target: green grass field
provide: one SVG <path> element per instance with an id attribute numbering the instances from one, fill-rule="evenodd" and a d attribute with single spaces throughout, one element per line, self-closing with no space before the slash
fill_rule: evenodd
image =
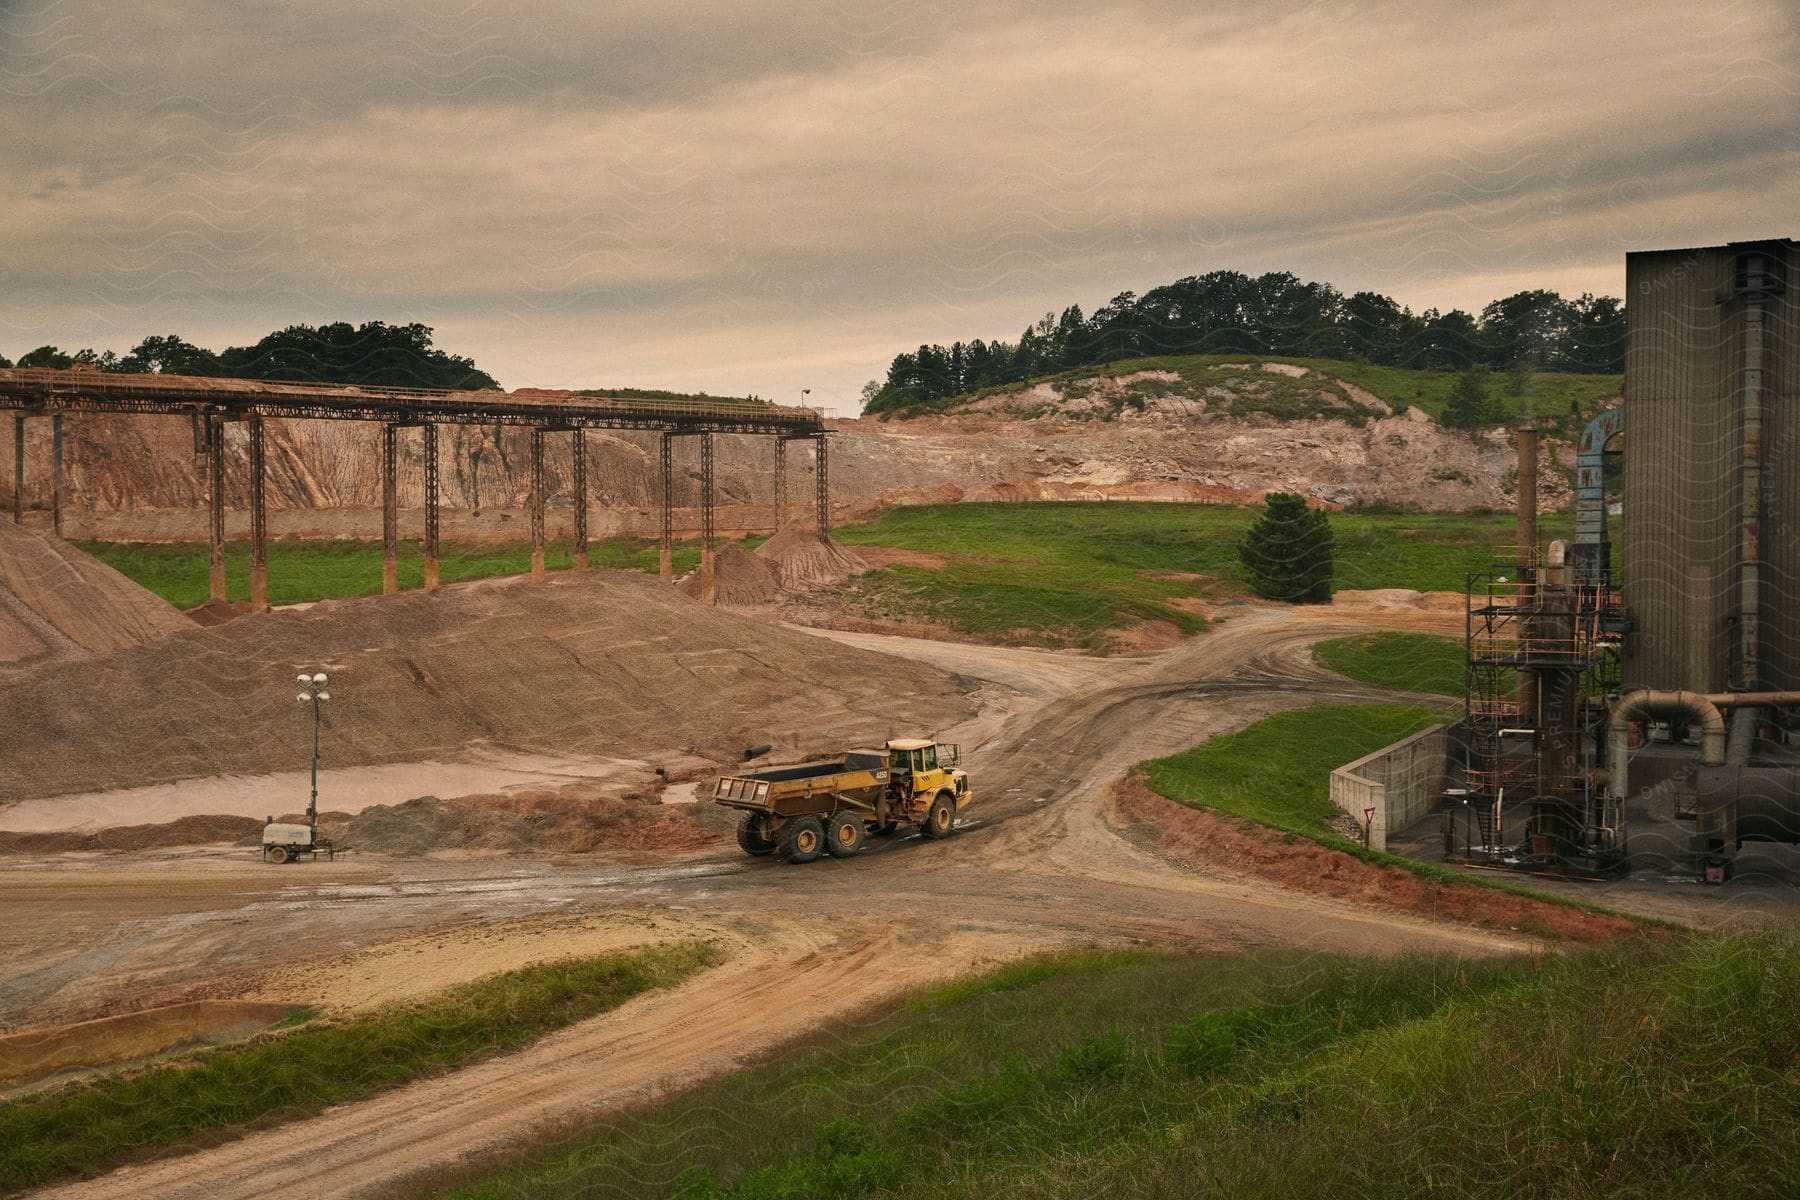
<path id="1" fill-rule="evenodd" d="M 472 983 L 420 1003 L 339 1020 L 321 1019 L 243 1044 L 200 1053 L 188 1060 L 138 1071 L 108 1074 L 0 1103 L 0 1193 L 10 1194 L 60 1179 L 92 1175 L 121 1163 L 203 1139 L 209 1143 L 275 1119 L 291 1119 L 466 1064 L 485 1055 L 514 1047 L 617 1006 L 644 991 L 675 985 L 718 960 L 718 951 L 703 943 L 678 944 L 533 966 Z"/>
<path id="2" fill-rule="evenodd" d="M 1322 642 L 1314 646 L 1315 662 L 1355 680 L 1398 689 L 1434 693 L 1461 698 L 1465 693 L 1466 648 L 1461 641 L 1436 635 L 1402 632 L 1383 632 L 1351 636 Z"/>
<path id="3" fill-rule="evenodd" d="M 1167 604 L 1176 597 L 1220 599 L 1251 594 L 1237 557 L 1237 545 L 1260 511 L 1229 506 L 1125 502 L 1048 502 L 897 507 L 870 524 L 845 526 L 834 533 L 846 545 L 876 545 L 941 554 L 950 560 L 944 571 L 896 566 L 873 572 L 858 581 L 845 599 L 849 609 L 871 617 L 933 621 L 987 641 L 1095 648 L 1107 632 L 1140 620 L 1167 620 L 1189 633 L 1200 627 L 1199 619 Z M 1468 574 L 1482 569 L 1513 544 L 1512 515 L 1358 513 L 1332 514 L 1337 544 L 1335 589 L 1403 588 L 1462 591 Z M 1548 516 L 1540 523 L 1554 537 L 1568 519 Z"/>
<path id="4" fill-rule="evenodd" d="M 1352 845 L 1325 824 L 1339 812 L 1329 799 L 1329 775 L 1338 767 L 1449 718 L 1444 711 L 1405 705 L 1321 705 L 1272 715 L 1236 733 L 1216 737 L 1186 752 L 1141 764 L 1145 781 L 1153 790 L 1177 802 L 1232 813 L 1285 832 L 1300 834 L 1341 849 Z"/>
<path id="5" fill-rule="evenodd" d="M 382 547 L 380 541 L 282 540 L 271 541 L 268 550 L 270 601 L 277 605 L 380 594 L 382 585 Z M 84 541 L 78 546 L 181 609 L 196 607 L 209 599 L 209 553 L 205 542 L 145 543 Z M 530 542 L 444 540 L 440 545 L 440 580 L 447 583 L 527 572 L 530 567 Z M 655 572 L 659 564 L 655 541 L 624 538 L 590 542 L 589 560 L 592 565 Z M 227 543 L 226 568 L 229 599 L 236 601 L 249 599 L 249 543 Z M 409 591 L 423 585 L 423 552 L 420 543 L 406 540 L 397 547 L 397 569 L 400 587 Z M 674 560 L 677 575 L 691 569 L 700 559 L 697 540 L 675 543 Z M 546 566 L 555 571 L 571 564 L 571 545 L 564 539 L 546 545 Z"/>
<path id="6" fill-rule="evenodd" d="M 1180 598 L 1231 599 L 1251 594 L 1237 559 L 1237 545 L 1260 511 L 1230 506 L 1128 502 L 1045 502 L 901 507 L 868 524 L 844 526 L 833 532 L 845 545 L 876 545 L 942 554 L 949 561 L 943 571 L 896 565 L 866 574 L 845 593 L 847 610 L 874 619 L 934 622 L 980 640 L 1055 647 L 1103 648 L 1111 632 L 1142 621 L 1166 621 L 1187 634 L 1204 629 L 1204 619 L 1169 603 Z M 1468 573 L 1482 568 L 1513 543 L 1511 514 L 1392 514 L 1355 512 L 1332 515 L 1337 544 L 1336 589 L 1402 588 L 1461 591 Z M 275 604 L 377 594 L 381 577 L 379 542 L 286 540 L 270 543 L 270 592 Z M 82 547 L 178 607 L 193 607 L 207 600 L 207 551 L 203 543 L 150 544 L 85 542 Z M 529 543 L 454 541 L 443 545 L 440 576 L 446 582 L 522 572 L 529 567 Z M 589 559 L 596 565 L 655 571 L 655 544 L 638 538 L 593 542 Z M 248 598 L 247 545 L 229 545 L 226 572 L 233 600 Z M 417 543 L 404 543 L 398 560 L 402 588 L 419 587 L 423 563 Z M 676 546 L 676 571 L 687 571 L 698 561 L 698 544 L 690 541 Z M 547 565 L 558 570 L 570 562 L 567 541 L 548 547 Z M 1566 532 L 1571 519 L 1551 516 L 1541 522 L 1548 537 Z"/>
<path id="7" fill-rule="evenodd" d="M 1271 949 L 1223 956 L 1092 950 L 1008 966 L 833 1027 L 759 1065 L 632 1111 L 574 1125 L 522 1149 L 413 1187 L 412 1193 L 485 1200 L 507 1197 L 951 1197 L 1242 1196 L 1623 1197 L 1689 1194 L 1788 1197 L 1800 1179 L 1800 1090 L 1792 1085 L 1800 1033 L 1788 1010 L 1800 984 L 1800 942 L 1776 936 L 1638 939 L 1577 953 L 1494 959 L 1358 959 Z"/>

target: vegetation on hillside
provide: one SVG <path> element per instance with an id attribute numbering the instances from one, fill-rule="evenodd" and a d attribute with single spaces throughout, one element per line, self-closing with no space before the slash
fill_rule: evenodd
<path id="1" fill-rule="evenodd" d="M 275 1119 L 290 1119 L 462 1066 L 484 1055 L 518 1046 L 607 1010 L 645 991 L 675 985 L 718 960 L 718 951 L 703 943 L 691 942 L 534 965 L 449 990 L 424 1001 L 346 1018 L 319 1018 L 248 1041 L 146 1069 L 106 1074 L 0 1102 L 0 1192 L 8 1194 L 72 1176 L 83 1176 L 203 1138 L 212 1143 Z"/>
<path id="2" fill-rule="evenodd" d="M 153 373 L 350 384 L 457 389 L 496 388 L 497 382 L 468 358 L 449 354 L 432 346 L 433 329 L 422 324 L 392 325 L 374 320 L 354 327 L 345 321 L 316 326 L 297 324 L 270 333 L 252 345 L 229 347 L 217 354 L 173 334 L 146 337 L 125 354 L 87 349 L 67 353 L 53 345 L 41 346 L 20 356 L 17 366 L 59 368 L 86 366 L 105 372 Z"/>
<path id="3" fill-rule="evenodd" d="M 1226 956 L 1090 950 L 1025 961 L 939 988 L 897 1008 L 817 1033 L 805 1046 L 651 1105 L 580 1124 L 412 1191 L 475 1200 L 506 1197 L 896 1197 L 1293 1196 L 1620 1197 L 1702 1192 L 1760 1197 L 1790 1196 L 1800 1175 L 1800 1093 L 1790 1083 L 1800 1038 L 1787 1007 L 1800 983 L 1800 944 L 1788 935 L 1630 940 L 1576 953 L 1488 959 L 1410 957 L 1365 959 L 1273 949 Z"/>
<path id="4" fill-rule="evenodd" d="M 1479 365 L 1502 371 L 1615 374 L 1623 369 L 1624 304 L 1615 298 L 1584 295 L 1572 301 L 1545 290 L 1524 291 L 1486 305 L 1478 316 L 1458 310 L 1414 312 L 1373 291 L 1346 296 L 1330 284 L 1303 281 L 1288 272 L 1270 273 L 1254 278 L 1232 271 L 1217 271 L 1156 287 L 1142 296 L 1123 292 L 1089 317 L 1075 304 L 1028 327 L 1015 344 L 999 340 L 924 345 L 894 357 L 884 381 L 871 381 L 864 394 L 865 413 L 912 410 L 983 388 L 1018 383 L 1063 371 L 1153 356 L 1222 355 L 1238 357 L 1289 356 L 1361 362 L 1377 366 L 1456 372 Z"/>

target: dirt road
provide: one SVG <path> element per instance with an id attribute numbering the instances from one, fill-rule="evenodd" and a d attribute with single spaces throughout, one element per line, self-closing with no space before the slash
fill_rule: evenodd
<path id="1" fill-rule="evenodd" d="M 1298 649 L 1320 638 L 1371 627 L 1378 616 L 1262 610 L 1231 619 L 1209 635 L 1159 656 L 1098 662 L 1066 656 L 832 634 L 986 679 L 1010 701 L 962 733 L 981 798 L 956 837 L 939 844 L 900 837 L 859 858 L 796 868 L 719 852 L 649 866 L 464 863 L 411 864 L 359 879 L 310 876 L 276 891 L 253 887 L 207 911 L 137 919 L 137 934 L 159 953 L 253 971 L 265 965 L 233 950 L 300 922 L 321 942 L 338 933 L 422 929 L 451 920 L 578 912 L 623 923 L 657 913 L 655 936 L 713 936 L 731 952 L 729 962 L 681 989 L 644 998 L 508 1056 L 212 1149 L 132 1168 L 52 1193 L 70 1196 L 346 1196 L 367 1192 L 465 1155 L 505 1145 L 543 1120 L 602 1110 L 712 1074 L 827 1021 L 853 1016 L 900 989 L 1035 950 L 1120 939 L 1219 950 L 1274 943 L 1364 953 L 1430 950 L 1476 954 L 1524 948 L 1525 939 L 1391 915 L 1173 866 L 1118 835 L 1107 822 L 1106 788 L 1130 762 L 1175 750 L 1275 711 L 1327 698 L 1370 699 L 1378 693 L 1316 670 Z M 104 870 L 84 882 L 72 871 L 63 882 L 76 892 L 107 887 Z M 879 918 L 891 911 L 918 914 L 898 926 Z M 520 926 L 519 953 L 529 953 L 529 921 Z"/>

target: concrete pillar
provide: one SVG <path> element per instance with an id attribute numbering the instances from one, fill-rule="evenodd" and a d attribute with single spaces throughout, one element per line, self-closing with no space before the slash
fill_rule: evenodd
<path id="1" fill-rule="evenodd" d="M 54 535 L 61 537 L 63 533 L 63 470 L 64 460 L 63 437 L 63 415 L 59 412 L 52 414 L 52 444 L 53 469 L 52 494 L 52 523 Z"/>
<path id="2" fill-rule="evenodd" d="M 249 419 L 250 481 L 250 603 L 252 612 L 261 613 L 269 611 L 266 547 L 267 535 L 265 497 L 266 459 L 263 417 L 253 416 Z"/>
<path id="3" fill-rule="evenodd" d="M 530 440 L 530 490 L 529 505 L 531 548 L 531 578 L 541 581 L 545 576 L 545 488 L 544 465 L 544 429 L 532 428 Z"/>
<path id="4" fill-rule="evenodd" d="M 25 443 L 25 431 L 26 419 L 22 414 L 14 417 L 14 474 L 13 519 L 16 524 L 22 524 L 24 501 L 23 497 L 24 481 Z"/>
<path id="5" fill-rule="evenodd" d="M 661 436 L 660 454 L 661 510 L 659 564 L 659 575 L 665 581 L 673 581 L 672 558 L 672 493 L 673 481 L 672 458 L 673 433 L 666 431 Z"/>
<path id="6" fill-rule="evenodd" d="M 209 521 L 209 597 L 211 601 L 222 604 L 228 601 L 224 552 L 224 455 L 223 422 L 214 417 L 208 419 L 206 434 L 206 463 L 208 483 Z"/>
<path id="7" fill-rule="evenodd" d="M 398 427 L 391 423 L 383 424 L 382 455 L 383 539 L 383 595 L 397 594 L 398 589 L 397 566 L 397 517 L 398 503 L 397 480 L 397 451 Z"/>
<path id="8" fill-rule="evenodd" d="M 701 528 L 702 542 L 700 573 L 700 598 L 703 604 L 716 604 L 715 538 L 714 533 L 715 479 L 713 434 L 703 432 L 700 436 L 702 468 Z"/>
<path id="9" fill-rule="evenodd" d="M 422 427 L 424 471 L 424 496 L 425 518 L 424 545 L 424 587 L 427 592 L 435 592 L 439 586 L 439 480 L 436 426 L 427 422 Z"/>
<path id="10" fill-rule="evenodd" d="M 585 441 L 585 431 L 577 427 L 572 433 L 572 561 L 574 570 L 583 571 L 588 570 L 587 491 Z"/>

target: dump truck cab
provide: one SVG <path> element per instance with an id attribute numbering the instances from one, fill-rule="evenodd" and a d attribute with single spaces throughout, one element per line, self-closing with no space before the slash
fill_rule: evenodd
<path id="1" fill-rule="evenodd" d="M 959 757 L 959 747 L 920 739 L 896 739 L 886 742 L 890 769 L 897 782 L 908 789 L 905 799 L 928 797 L 947 791 L 955 808 L 959 809 L 967 803 L 969 793 L 966 773 L 955 767 Z"/>

